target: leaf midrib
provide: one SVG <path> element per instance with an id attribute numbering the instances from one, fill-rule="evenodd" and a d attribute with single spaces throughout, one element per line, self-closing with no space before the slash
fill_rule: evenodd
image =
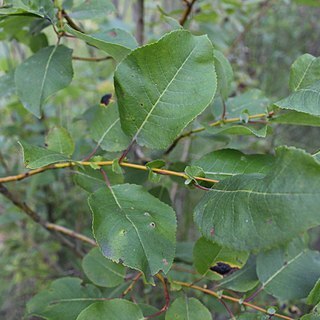
<path id="1" fill-rule="evenodd" d="M 302 251 L 280 268 L 270 277 L 264 282 L 262 283 L 263 287 L 265 287 L 277 276 L 292 263 L 298 259 L 299 257 L 305 253 L 305 251 Z"/>
<path id="2" fill-rule="evenodd" d="M 43 92 L 45 84 L 47 77 L 48 70 L 52 59 L 54 54 L 56 51 L 58 47 L 58 45 L 56 45 L 53 49 L 49 56 L 47 63 L 45 67 L 45 69 L 41 85 L 40 90 L 39 104 L 41 107 L 43 96 Z"/>
<path id="3" fill-rule="evenodd" d="M 148 113 L 146 117 L 138 129 L 134 137 L 133 136 L 133 140 L 136 140 L 141 131 L 145 125 L 152 114 L 154 110 L 160 101 L 161 99 L 167 91 L 168 89 L 176 78 L 179 73 L 182 69 L 193 53 L 196 48 L 196 46 L 195 46 L 183 62 L 167 85 L 159 96 L 157 100 Z"/>
<path id="4" fill-rule="evenodd" d="M 141 238 L 137 228 L 133 221 L 130 219 L 120 204 L 112 187 L 109 188 L 109 189 L 115 201 L 119 208 L 126 218 L 131 224 L 135 230 L 140 243 L 143 249 L 144 254 L 147 260 L 150 269 L 151 271 L 150 265 L 151 267 L 151 264 L 148 257 L 147 253 Z"/>

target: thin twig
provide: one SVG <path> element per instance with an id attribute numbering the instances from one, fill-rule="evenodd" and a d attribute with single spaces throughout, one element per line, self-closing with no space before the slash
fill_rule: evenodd
<path id="1" fill-rule="evenodd" d="M 142 272 L 139 272 L 133 279 L 131 283 L 126 290 L 122 293 L 121 298 L 125 297 L 129 292 L 133 290 L 133 288 L 142 275 Z"/>
<path id="2" fill-rule="evenodd" d="M 199 128 L 191 130 L 182 134 L 176 138 L 173 142 L 167 149 L 164 154 L 167 155 L 174 149 L 180 140 L 191 135 L 195 133 L 198 133 L 203 131 L 207 128 L 203 127 L 199 127 Z M 242 122 L 240 116 L 236 118 L 222 119 L 209 124 L 210 127 L 215 127 L 224 124 L 231 123 L 235 123 Z M 248 117 L 249 119 L 266 118 L 271 118 L 274 114 L 273 110 L 267 114 L 261 113 L 263 114 L 258 114 L 252 115 Z"/>
<path id="3" fill-rule="evenodd" d="M 167 280 L 160 274 L 156 274 L 157 277 L 161 282 L 163 286 L 164 290 L 165 301 L 165 305 L 157 312 L 144 318 L 145 319 L 151 319 L 160 315 L 168 310 L 170 303 L 170 297 L 168 288 L 167 284 Z"/>
<path id="4" fill-rule="evenodd" d="M 246 302 L 249 302 L 253 300 L 264 288 L 263 284 L 261 287 L 259 287 L 255 292 L 254 291 L 252 295 L 245 299 Z"/>
<path id="5" fill-rule="evenodd" d="M 102 173 L 104 180 L 108 188 L 111 189 L 111 184 L 109 179 L 104 169 L 102 168 L 100 168 L 100 172 Z"/>
<path id="6" fill-rule="evenodd" d="M 231 320 L 236 320 L 236 319 L 232 311 L 225 301 L 221 299 L 219 300 L 220 302 L 225 308 L 229 315 Z"/>
<path id="7" fill-rule="evenodd" d="M 65 19 L 70 27 L 71 27 L 77 31 L 82 32 L 80 33 L 84 33 L 84 32 L 71 18 L 66 12 L 63 8 L 61 12 L 62 14 L 62 15 Z"/>
<path id="8" fill-rule="evenodd" d="M 111 56 L 101 57 L 86 57 L 72 56 L 73 61 L 74 60 L 85 61 L 93 62 L 97 62 L 113 59 Z"/>
<path id="9" fill-rule="evenodd" d="M 13 176 L 11 176 L 0 178 L 0 183 L 5 183 L 9 182 L 22 180 L 29 177 L 34 175 L 48 170 L 65 168 L 79 165 L 82 166 L 92 166 L 92 164 L 99 166 L 112 166 L 113 161 L 102 161 L 92 162 L 81 161 L 77 162 L 67 162 L 55 164 L 39 168 L 40 169 L 31 170 L 25 173 L 20 174 Z M 151 170 L 156 173 L 164 175 L 168 175 L 180 177 L 188 180 L 188 176 L 182 172 L 178 172 L 170 170 L 153 168 L 151 169 L 146 166 L 127 162 L 122 162 L 120 165 L 123 167 L 127 167 L 140 170 L 147 171 Z M 200 177 L 193 177 L 199 181 L 203 181 L 211 183 L 217 183 L 220 181 L 212 179 Z"/>
<path id="10" fill-rule="evenodd" d="M 136 26 L 136 34 L 137 40 L 140 45 L 143 45 L 144 41 L 144 0 L 137 0 L 136 7 L 136 15 L 137 19 Z"/>
<path id="11" fill-rule="evenodd" d="M 255 310 L 259 311 L 268 315 L 270 315 L 266 309 L 262 308 L 251 303 L 245 301 L 241 301 L 241 299 L 240 299 L 226 295 L 219 295 L 217 292 L 194 285 L 185 282 L 177 281 L 174 280 L 173 283 L 181 286 L 194 289 L 210 295 L 220 300 L 223 299 L 223 300 L 227 300 L 241 304 Z M 283 315 L 276 313 L 272 315 L 281 319 L 290 320 L 294 320 L 293 318 Z"/>
<path id="12" fill-rule="evenodd" d="M 181 19 L 179 21 L 180 25 L 183 26 L 184 26 L 185 22 L 187 21 L 188 17 L 190 14 L 192 10 L 193 6 L 196 1 L 197 0 L 192 0 L 188 1 L 186 0 L 184 1 L 186 4 L 186 8 L 183 13 Z"/>

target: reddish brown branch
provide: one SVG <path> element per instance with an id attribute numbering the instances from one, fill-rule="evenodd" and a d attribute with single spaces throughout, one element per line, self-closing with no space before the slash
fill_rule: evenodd
<path id="1" fill-rule="evenodd" d="M 194 0 L 186 1 L 188 0 L 184 1 L 186 5 L 186 9 L 185 9 L 181 18 L 179 21 L 180 25 L 183 26 L 186 22 L 192 10 L 194 3 L 195 5 L 196 0 Z"/>
<path id="2" fill-rule="evenodd" d="M 73 60 L 86 61 L 93 62 L 97 62 L 113 59 L 111 56 L 101 57 L 85 57 L 73 56 L 72 58 Z"/>

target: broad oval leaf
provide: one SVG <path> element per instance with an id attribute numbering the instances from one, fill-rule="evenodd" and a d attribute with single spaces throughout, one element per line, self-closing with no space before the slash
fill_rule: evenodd
<path id="1" fill-rule="evenodd" d="M 111 56 L 118 62 L 124 59 L 132 50 L 138 46 L 138 45 L 134 38 L 130 34 L 125 31 L 121 29 L 114 29 L 101 33 L 89 35 L 80 32 L 75 30 L 69 26 L 65 25 L 64 29 L 69 33 L 84 41 L 85 41 L 89 44 L 94 46 L 109 54 Z"/>
<path id="2" fill-rule="evenodd" d="M 276 150 L 276 155 L 274 163 L 274 169 L 266 174 L 248 174 L 236 176 L 222 181 L 215 185 L 202 199 L 195 210 L 194 218 L 204 236 L 224 246 L 241 250 L 266 249 L 293 238 L 299 233 L 319 224 L 320 220 L 319 212 L 320 202 L 319 192 L 320 188 L 320 164 L 310 155 L 300 149 L 281 147 Z"/>
<path id="3" fill-rule="evenodd" d="M 30 169 L 35 169 L 48 165 L 60 162 L 70 161 L 70 158 L 63 154 L 40 147 L 31 145 L 25 142 L 20 141 L 19 143 L 23 151 L 23 155 L 24 161 L 25 166 Z"/>
<path id="4" fill-rule="evenodd" d="M 170 268 L 174 257 L 175 247 L 176 218 L 173 209 L 150 194 L 139 185 L 122 184 L 100 189 L 91 195 L 88 201 L 93 214 L 93 229 L 94 235 L 104 255 L 111 260 L 122 263 L 128 267 L 142 271 L 146 277 L 148 281 L 153 282 L 151 277 L 161 270 L 166 273 Z"/>
<path id="5" fill-rule="evenodd" d="M 110 260 L 103 256 L 99 248 L 94 248 L 82 259 L 82 267 L 87 277 L 96 285 L 103 287 L 114 287 L 120 284 L 124 281 L 125 271 L 126 271 L 125 267 Z"/>
<path id="6" fill-rule="evenodd" d="M 157 42 L 139 48 L 130 53 L 119 65 L 116 71 L 114 80 L 116 93 L 118 100 L 121 123 L 123 130 L 141 145 L 151 148 L 165 149 L 185 127 L 191 121 L 206 108 L 213 98 L 217 87 L 212 45 L 207 36 L 194 36 L 186 30 L 178 30 L 167 34 Z"/>
<path id="7" fill-rule="evenodd" d="M 166 314 L 165 320 L 212 320 L 211 313 L 198 299 L 185 297 L 180 297 L 175 300 L 169 308 Z"/>
<path id="8" fill-rule="evenodd" d="M 296 248 L 294 242 L 289 244 L 288 248 L 278 248 L 265 252 L 259 254 L 257 258 L 257 274 L 262 284 L 262 286 L 267 292 L 276 297 L 282 299 L 297 299 L 306 298 L 320 276 L 320 253 L 316 251 L 312 251 L 304 248 Z"/>
<path id="9" fill-rule="evenodd" d="M 318 81 L 313 84 L 307 87 L 298 90 L 294 92 L 286 98 L 283 99 L 275 103 L 276 106 L 283 109 L 288 109 L 306 113 L 317 116 L 320 116 L 320 81 Z"/>
<path id="10" fill-rule="evenodd" d="M 305 88 L 317 81 L 320 80 L 320 58 L 317 58 L 309 54 L 305 54 L 301 56 L 292 64 L 290 74 L 289 86 L 292 91 L 296 91 L 300 89 Z"/>
<path id="11" fill-rule="evenodd" d="M 49 132 L 46 138 L 46 141 L 48 150 L 54 151 L 59 153 L 64 154 L 67 156 L 71 156 L 74 152 L 75 146 L 74 142 L 70 134 L 65 128 L 61 127 L 53 127 Z"/>
<path id="12" fill-rule="evenodd" d="M 221 149 L 223 150 L 214 151 L 205 155 L 201 158 L 195 161 L 194 164 L 203 168 L 206 177 L 213 179 L 221 179 L 236 175 L 252 173 L 266 173 L 273 167 L 274 157 L 270 155 L 261 155 L 257 154 L 253 155 L 248 155 L 234 149 Z"/>
<path id="13" fill-rule="evenodd" d="M 269 100 L 265 96 L 263 92 L 257 89 L 251 89 L 237 96 L 229 98 L 225 103 L 226 109 L 226 115 L 225 113 L 226 118 L 240 117 L 245 111 L 247 115 L 263 114 L 267 114 L 267 108 L 269 104 Z M 220 99 L 215 99 L 213 106 L 213 112 L 216 117 L 217 118 L 221 117 L 224 108 L 223 103 Z"/>
<path id="14" fill-rule="evenodd" d="M 102 106 L 98 106 L 90 109 L 89 111 L 92 116 L 88 121 L 88 125 L 90 132 L 91 137 L 93 138 L 102 149 L 111 152 L 115 152 L 125 150 L 129 143 L 130 143 L 130 139 L 123 132 L 121 128 L 117 104 L 111 104 L 106 107 Z"/>
<path id="15" fill-rule="evenodd" d="M 72 50 L 62 45 L 57 46 L 51 46 L 42 49 L 18 66 L 15 72 L 15 81 L 18 95 L 22 102 L 25 108 L 39 118 L 41 117 L 41 108 L 48 97 L 69 85 L 73 77 L 72 60 Z"/>
<path id="16" fill-rule="evenodd" d="M 61 278 L 52 282 L 49 288 L 37 294 L 27 303 L 27 311 L 28 315 L 38 316 L 48 320 L 75 320 L 81 311 L 101 298 L 101 293 L 98 288 L 89 284 L 84 286 L 81 279 L 68 277 L 66 278 Z"/>
<path id="17" fill-rule="evenodd" d="M 98 319 L 115 320 L 143 320 L 144 318 L 141 310 L 138 305 L 131 302 L 127 300 L 121 299 L 114 299 L 101 302 L 97 302 L 91 305 L 81 312 L 77 319 L 78 320 L 91 320 L 95 319 L 100 320 Z"/>

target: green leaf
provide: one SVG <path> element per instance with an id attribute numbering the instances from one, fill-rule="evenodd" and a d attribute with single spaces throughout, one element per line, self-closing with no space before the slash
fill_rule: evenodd
<path id="1" fill-rule="evenodd" d="M 196 177 L 205 177 L 205 174 L 202 168 L 198 166 L 187 166 L 184 171 L 188 178 L 185 182 L 185 184 L 190 184 L 191 182 L 196 183 L 197 183 Z"/>
<path id="2" fill-rule="evenodd" d="M 298 248 L 294 243 L 290 243 L 288 248 L 278 248 L 265 252 L 259 254 L 257 258 L 257 275 L 265 290 L 272 295 L 280 299 L 298 299 L 305 298 L 313 287 L 315 283 L 320 276 L 320 254 L 319 252 Z"/>
<path id="3" fill-rule="evenodd" d="M 117 286 L 123 282 L 124 280 L 126 269 L 121 265 L 116 263 L 109 260 L 103 256 L 99 248 L 93 248 L 83 259 L 82 263 L 82 267 L 84 272 L 91 282 L 98 286 L 103 287 L 113 287 Z"/>
<path id="4" fill-rule="evenodd" d="M 100 171 L 98 171 L 88 166 L 83 167 L 78 167 L 76 172 L 74 171 L 73 181 L 82 188 L 88 192 L 92 193 L 98 189 L 106 186 L 104 179 Z M 106 171 L 106 172 L 111 184 L 118 184 L 123 183 L 123 174 L 117 174 L 113 172 L 112 168 L 106 166 L 102 168 Z"/>
<path id="5" fill-rule="evenodd" d="M 123 130 L 141 145 L 151 148 L 163 149 L 167 147 L 192 120 L 206 108 L 213 98 L 216 90 L 216 77 L 214 65 L 212 44 L 206 36 L 194 36 L 186 30 L 177 30 L 165 35 L 157 42 L 139 48 L 130 53 L 119 65 L 116 71 L 114 80 L 116 93 L 118 100 L 121 123 Z"/>
<path id="6" fill-rule="evenodd" d="M 123 173 L 122 167 L 121 166 L 119 162 L 119 159 L 114 159 L 112 165 L 112 171 L 117 174 L 120 175 L 124 174 Z"/>
<path id="7" fill-rule="evenodd" d="M 319 191 L 320 187 L 320 164 L 310 155 L 299 149 L 283 147 L 279 147 L 276 152 L 273 170 L 263 174 L 244 174 L 225 179 L 214 186 L 212 190 L 207 193 L 196 207 L 194 217 L 196 222 L 204 236 L 224 246 L 240 250 L 266 249 L 294 238 L 298 234 L 320 223 L 319 209 L 320 203 Z M 285 226 L 285 233 L 282 227 Z"/>
<path id="8" fill-rule="evenodd" d="M 233 76 L 234 77 L 232 68 L 229 62 L 223 54 L 223 53 L 217 50 L 214 50 L 214 55 L 215 67 L 217 75 L 217 91 L 221 96 L 223 100 L 227 99 L 230 93 L 231 88 L 231 84 L 233 80 Z"/>
<path id="9" fill-rule="evenodd" d="M 310 292 L 307 297 L 307 303 L 310 305 L 315 305 L 319 303 L 320 301 L 320 279 L 318 279 L 318 280 Z"/>
<path id="10" fill-rule="evenodd" d="M 19 143 L 23 151 L 23 155 L 24 161 L 25 166 L 30 169 L 35 169 L 48 165 L 60 162 L 63 162 L 70 161 L 70 158 L 64 155 L 44 148 L 36 146 L 31 145 L 25 142 L 20 141 Z"/>
<path id="11" fill-rule="evenodd" d="M 158 169 L 163 167 L 167 164 L 166 163 L 164 160 L 160 159 L 155 159 L 157 160 L 150 161 L 146 163 L 146 167 L 150 168 L 151 169 L 156 168 Z"/>
<path id="12" fill-rule="evenodd" d="M 283 109 L 288 109 L 306 113 L 317 116 L 320 116 L 320 81 L 318 81 L 313 84 L 307 87 L 302 88 L 297 90 L 287 97 L 275 103 L 276 106 Z"/>
<path id="13" fill-rule="evenodd" d="M 97 302 L 93 304 L 81 312 L 77 319 L 78 320 L 91 320 L 95 319 L 100 320 L 98 319 L 115 320 L 140 320 L 144 319 L 142 312 L 138 305 L 126 300 L 122 299 L 114 299 L 110 300 L 101 302 Z"/>
<path id="14" fill-rule="evenodd" d="M 241 268 L 246 262 L 249 256 L 249 252 L 243 252 L 223 247 L 213 242 L 201 237 L 196 242 L 193 250 L 194 262 L 195 267 L 198 272 L 203 275 L 207 273 L 211 267 L 213 267 L 216 263 L 221 262 L 229 265 L 233 267 Z"/>
<path id="15" fill-rule="evenodd" d="M 103 150 L 111 152 L 115 152 L 125 150 L 129 143 L 130 143 L 130 139 L 124 134 L 121 128 L 118 110 L 117 106 L 114 102 L 106 107 L 100 106 L 94 107 L 88 110 L 94 116 L 88 120 L 88 125 L 90 132 L 91 136 Z"/>
<path id="16" fill-rule="evenodd" d="M 291 91 L 296 91 L 301 89 L 306 88 L 311 85 L 316 81 L 320 80 L 320 58 L 317 58 L 309 54 L 305 54 L 301 56 L 292 64 L 290 74 L 289 86 Z"/>
<path id="17" fill-rule="evenodd" d="M 203 169 L 206 176 L 211 179 L 216 179 L 220 180 L 228 177 L 242 174 L 255 173 L 267 173 L 273 166 L 274 161 L 274 157 L 270 155 L 247 155 L 237 150 L 231 149 L 224 149 L 222 150 L 214 151 L 210 153 L 195 161 L 193 165 L 199 166 Z"/>
<path id="18" fill-rule="evenodd" d="M 156 183 L 157 183 L 160 181 L 161 177 L 161 175 L 157 174 L 158 173 L 152 171 L 153 168 L 162 168 L 166 164 L 164 160 L 159 159 L 151 161 L 145 164 L 148 169 L 148 178 L 151 182 Z"/>
<path id="19" fill-rule="evenodd" d="M 211 134 L 222 134 L 243 135 L 253 135 L 262 138 L 266 137 L 268 130 L 268 126 L 266 125 L 261 126 L 260 124 L 258 128 L 256 125 L 249 124 L 245 125 L 230 124 L 226 124 L 228 125 L 223 125 L 219 127 L 215 126 L 211 126 L 205 125 L 206 131 L 207 132 Z"/>
<path id="20" fill-rule="evenodd" d="M 169 205 L 170 207 L 172 204 L 172 203 L 169 192 L 167 188 L 161 185 L 153 188 L 147 191 L 151 194 L 157 198 L 161 201 Z"/>
<path id="21" fill-rule="evenodd" d="M 251 256 L 244 267 L 228 276 L 219 282 L 217 286 L 219 288 L 227 288 L 234 291 L 241 292 L 247 292 L 253 289 L 259 284 L 259 280 L 256 273 L 256 261 L 255 257 Z"/>
<path id="22" fill-rule="evenodd" d="M 25 108 L 39 118 L 41 115 L 41 108 L 48 97 L 69 85 L 73 76 L 72 62 L 71 60 L 72 50 L 62 45 L 57 46 L 51 46 L 40 50 L 17 67 L 15 74 L 15 81 L 18 95 L 22 102 Z"/>
<path id="23" fill-rule="evenodd" d="M 74 142 L 69 132 L 65 128 L 61 127 L 53 127 L 49 132 L 46 138 L 46 142 L 48 150 L 54 151 L 63 154 L 67 156 L 71 156 L 73 154 L 75 147 Z"/>
<path id="24" fill-rule="evenodd" d="M 108 258 L 116 262 L 120 262 L 129 267 L 143 272 L 149 282 L 153 280 L 150 278 L 162 269 L 165 273 L 170 269 L 174 258 L 175 246 L 176 216 L 172 208 L 158 200 L 146 191 L 141 186 L 135 185 L 123 184 L 101 189 L 92 194 L 89 198 L 89 204 L 93 214 L 93 229 L 95 237 L 104 255 Z"/>
<path id="25" fill-rule="evenodd" d="M 125 31 L 120 29 L 113 29 L 109 31 L 104 33 L 100 33 L 89 35 L 79 32 L 73 29 L 69 26 L 65 25 L 64 29 L 69 33 L 86 42 L 91 45 L 92 45 L 105 52 L 114 58 L 118 62 L 124 59 L 132 50 L 138 46 L 136 42 L 132 36 Z"/>
<path id="26" fill-rule="evenodd" d="M 317 152 L 317 153 L 313 155 L 314 158 L 320 162 L 320 151 Z"/>
<path id="27" fill-rule="evenodd" d="M 0 8 L 0 16 L 3 15 L 27 15 L 39 17 L 45 17 L 49 16 L 51 20 L 54 20 L 54 7 L 52 2 L 45 0 L 30 0 L 26 5 L 26 1 L 20 0 L 16 0 L 12 1 L 12 6 L 5 8 Z"/>
<path id="28" fill-rule="evenodd" d="M 279 115 L 269 120 L 273 123 L 288 124 L 293 125 L 314 126 L 320 126 L 320 117 L 318 116 L 314 116 L 306 113 L 294 111 L 289 111 Z"/>
<path id="29" fill-rule="evenodd" d="M 165 320 L 212 320 L 211 313 L 198 299 L 185 297 L 180 297 L 175 300 L 169 308 L 166 314 Z"/>
<path id="30" fill-rule="evenodd" d="M 105 18 L 107 15 L 115 10 L 114 6 L 110 0 L 88 0 L 90 1 L 85 0 L 79 5 L 73 9 L 71 14 L 69 15 L 73 18 L 78 19 L 88 19 Z"/>
<path id="31" fill-rule="evenodd" d="M 80 312 L 101 297 L 101 293 L 98 288 L 92 285 L 83 285 L 81 279 L 68 277 L 66 278 L 61 278 L 52 282 L 49 288 L 40 292 L 27 303 L 27 312 L 29 316 L 38 316 L 50 320 L 75 320 Z"/>
<path id="32" fill-rule="evenodd" d="M 251 89 L 246 92 L 235 97 L 230 98 L 225 102 L 226 110 L 226 115 L 225 113 L 226 118 L 243 117 L 244 112 L 249 115 L 262 114 L 267 114 L 267 108 L 270 102 L 265 96 L 262 91 L 255 89 Z M 214 115 L 218 118 L 222 116 L 223 110 L 223 104 L 221 99 L 215 99 L 213 106 L 213 111 Z"/>

